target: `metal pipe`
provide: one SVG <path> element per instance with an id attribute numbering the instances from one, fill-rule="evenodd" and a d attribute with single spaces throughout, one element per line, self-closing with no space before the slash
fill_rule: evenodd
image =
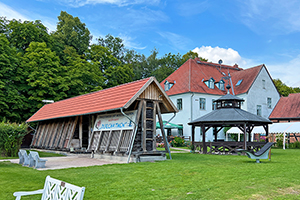
<path id="1" fill-rule="evenodd" d="M 170 157 L 170 160 L 172 160 L 171 154 L 168 141 L 167 138 L 164 139 L 167 141 L 166 147 L 167 145 L 167 149 Z M 164 131 L 164 126 L 168 124 L 176 115 L 176 112 L 172 113 L 174 114 L 173 117 L 172 117 L 168 120 L 166 124 L 163 124 L 163 127 L 162 127 Z M 164 132 L 163 135 L 165 138 L 166 136 Z"/>
<path id="2" fill-rule="evenodd" d="M 136 137 L 137 128 L 138 128 L 137 124 L 128 116 L 123 112 L 123 108 L 120 108 L 121 113 L 132 122 L 134 123 L 135 127 L 134 135 L 132 140 L 131 142 L 131 146 L 130 146 L 128 158 L 127 163 L 129 163 L 131 155 L 134 142 L 134 138 Z"/>

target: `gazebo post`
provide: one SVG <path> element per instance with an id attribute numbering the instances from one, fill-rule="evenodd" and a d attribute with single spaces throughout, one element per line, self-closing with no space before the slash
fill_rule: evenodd
<path id="1" fill-rule="evenodd" d="M 244 133 L 244 138 L 243 149 L 247 150 L 247 139 L 246 132 L 247 134 L 246 127 L 246 123 L 244 123 L 244 131 L 243 129 Z"/>
<path id="2" fill-rule="evenodd" d="M 267 128 L 265 128 L 266 134 L 266 142 L 269 142 L 269 137 L 268 139 L 269 131 L 269 126 L 268 125 L 264 126 Z"/>
<path id="3" fill-rule="evenodd" d="M 195 138 L 195 125 L 192 125 L 192 145 L 193 149 L 190 150 L 195 150 L 194 142 Z"/>
<path id="4" fill-rule="evenodd" d="M 203 125 L 201 125 L 202 135 L 203 150 L 203 153 L 206 154 L 207 154 L 207 149 L 205 141 L 205 135 L 206 131 L 205 130 L 205 126 Z"/>
<path id="5" fill-rule="evenodd" d="M 217 140 L 217 127 L 213 127 L 213 133 L 215 137 L 215 143 Z"/>

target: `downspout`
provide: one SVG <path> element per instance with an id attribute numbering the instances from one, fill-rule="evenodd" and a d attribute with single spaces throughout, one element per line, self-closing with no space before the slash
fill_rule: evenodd
<path id="1" fill-rule="evenodd" d="M 138 126 L 137 125 L 132 119 L 123 112 L 123 108 L 124 107 L 120 108 L 121 113 L 132 122 L 134 123 L 135 127 L 134 136 L 132 141 L 131 142 L 131 146 L 130 146 L 128 158 L 127 163 L 129 163 L 131 155 L 134 142 L 134 138 L 135 139 Z"/>
<path id="2" fill-rule="evenodd" d="M 172 159 L 171 154 L 168 141 L 167 140 L 165 133 L 161 134 L 163 135 L 164 138 L 165 136 L 165 141 L 167 141 L 167 145 L 166 143 L 167 146 L 167 148 L 170 158 L 171 161 Z M 164 131 L 164 126 L 168 124 L 174 117 L 175 119 L 176 113 L 177 112 L 172 113 L 175 114 L 166 122 L 168 123 L 163 124 L 163 127 L 162 127 Z"/>

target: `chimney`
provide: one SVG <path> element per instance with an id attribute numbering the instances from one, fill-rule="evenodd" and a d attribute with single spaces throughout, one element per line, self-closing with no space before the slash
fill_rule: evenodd
<path id="1" fill-rule="evenodd" d="M 232 67 L 237 68 L 238 68 L 238 65 L 236 64 Z"/>

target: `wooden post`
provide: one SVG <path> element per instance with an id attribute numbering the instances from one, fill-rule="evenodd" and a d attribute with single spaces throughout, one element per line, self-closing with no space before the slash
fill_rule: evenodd
<path id="1" fill-rule="evenodd" d="M 243 129 L 244 133 L 244 136 L 243 149 L 247 150 L 247 139 L 246 132 L 247 134 L 246 129 L 246 125 L 244 122 L 244 131 Z"/>
<path id="2" fill-rule="evenodd" d="M 215 137 L 215 143 L 217 140 L 217 129 L 216 131 L 217 127 L 213 127 L 213 133 Z"/>
<path id="3" fill-rule="evenodd" d="M 159 108 L 159 103 L 157 102 L 155 102 L 155 104 L 157 112 L 158 118 L 160 125 L 161 132 L 163 137 L 165 149 L 169 154 L 171 160 L 172 159 L 171 154 L 169 147 L 168 142 L 166 138 L 166 137 L 163 125 L 163 121 L 161 115 L 160 106 Z"/>
<path id="4" fill-rule="evenodd" d="M 195 150 L 195 146 L 194 142 L 195 138 L 195 127 L 196 126 L 192 125 L 192 143 L 193 149 L 191 150 Z"/>
<path id="5" fill-rule="evenodd" d="M 143 105 L 142 116 L 142 144 L 143 152 L 147 152 L 146 143 L 146 101 L 143 101 Z"/>
<path id="6" fill-rule="evenodd" d="M 80 116 L 79 121 L 79 145 L 81 149 L 82 147 L 82 131 L 83 133 L 82 127 L 83 129 L 82 122 L 82 116 Z M 71 138 L 70 139 L 71 141 Z"/>
<path id="7" fill-rule="evenodd" d="M 206 154 L 207 154 L 207 149 L 205 141 L 206 138 L 205 137 L 206 130 L 205 132 L 205 126 L 203 125 L 201 125 L 202 135 L 203 150 L 203 153 Z"/>
<path id="8" fill-rule="evenodd" d="M 154 101 L 153 102 L 153 151 L 157 151 L 156 146 L 156 107 Z"/>

